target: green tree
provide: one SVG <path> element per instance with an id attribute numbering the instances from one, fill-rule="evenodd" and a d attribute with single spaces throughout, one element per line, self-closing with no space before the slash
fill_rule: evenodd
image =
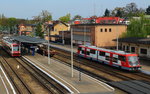
<path id="1" fill-rule="evenodd" d="M 53 20 L 52 19 L 52 14 L 46 10 L 42 10 L 42 12 L 37 16 L 33 16 L 33 21 L 37 23 L 40 22 L 44 23 L 45 22 Z"/>
<path id="2" fill-rule="evenodd" d="M 122 17 L 123 15 L 121 10 L 117 10 L 117 12 L 115 16 L 118 17 Z"/>
<path id="3" fill-rule="evenodd" d="M 7 20 L 8 26 L 11 26 L 9 27 L 16 25 L 17 23 L 17 19 L 12 17 L 13 18 L 8 18 Z"/>
<path id="4" fill-rule="evenodd" d="M 70 14 L 66 14 L 66 15 L 59 18 L 60 21 L 67 23 L 70 21 L 71 17 L 71 15 Z"/>
<path id="5" fill-rule="evenodd" d="M 7 21 L 7 25 L 11 34 L 12 32 L 13 34 L 14 28 L 17 24 L 17 19 L 12 17 L 13 18 L 8 18 Z"/>
<path id="6" fill-rule="evenodd" d="M 52 21 L 50 20 L 52 20 L 52 16 L 51 13 L 46 10 L 42 10 L 41 14 L 42 22 Z"/>
<path id="7" fill-rule="evenodd" d="M 149 15 L 150 15 L 150 6 L 148 6 L 148 8 L 146 10 L 146 14 Z"/>
<path id="8" fill-rule="evenodd" d="M 44 36 L 44 33 L 42 31 L 42 24 L 40 23 L 38 23 L 35 30 L 36 32 L 35 31 L 36 36 L 40 37 L 41 38 L 45 37 Z"/>
<path id="9" fill-rule="evenodd" d="M 104 17 L 109 17 L 110 15 L 110 11 L 107 9 L 106 8 L 104 15 Z"/>
<path id="10" fill-rule="evenodd" d="M 72 20 L 81 19 L 82 19 L 82 16 L 78 15 L 75 15 Z"/>
<path id="11" fill-rule="evenodd" d="M 127 29 L 127 32 L 122 35 L 122 37 L 148 37 L 146 36 L 150 35 L 150 31 L 149 33 L 150 29 L 150 20 L 146 18 L 143 16 L 142 15 L 140 19 L 132 19 L 130 24 L 129 25 Z"/>

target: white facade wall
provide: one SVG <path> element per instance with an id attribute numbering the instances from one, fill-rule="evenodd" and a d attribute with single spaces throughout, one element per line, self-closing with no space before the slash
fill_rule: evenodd
<path id="1" fill-rule="evenodd" d="M 123 50 L 123 46 L 125 46 L 125 50 L 124 51 L 127 51 L 127 46 L 129 46 L 129 51 L 127 52 L 131 52 L 131 47 L 135 47 L 135 53 L 139 55 L 141 57 L 143 57 L 150 58 L 150 45 L 137 44 L 129 43 L 121 43 L 122 45 L 122 50 Z M 146 49 L 147 50 L 147 54 L 143 54 L 141 53 L 141 49 Z"/>

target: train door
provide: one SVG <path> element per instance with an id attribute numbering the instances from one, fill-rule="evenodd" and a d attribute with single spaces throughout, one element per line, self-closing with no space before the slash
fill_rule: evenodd
<path id="1" fill-rule="evenodd" d="M 107 53 L 107 51 L 105 56 L 106 58 L 105 57 L 106 62 L 108 62 L 111 66 L 111 60 L 110 53 Z"/>
<path id="2" fill-rule="evenodd" d="M 80 55 L 85 56 L 85 48 L 83 47 L 81 47 L 81 49 L 79 53 Z"/>
<path id="3" fill-rule="evenodd" d="M 98 51 L 98 61 L 101 62 L 105 62 L 106 57 L 105 56 L 105 52 L 101 51 Z"/>
<path id="4" fill-rule="evenodd" d="M 120 65 L 121 67 L 121 62 L 118 58 L 120 57 L 116 54 L 113 54 L 112 59 L 113 66 L 119 67 Z"/>
<path id="5" fill-rule="evenodd" d="M 90 58 L 91 56 L 93 60 L 97 60 L 97 50 L 95 49 L 90 49 Z"/>
<path id="6" fill-rule="evenodd" d="M 10 54 L 13 54 L 13 50 L 14 52 L 13 48 L 13 44 L 11 44 L 10 50 Z"/>
<path id="7" fill-rule="evenodd" d="M 90 49 L 86 48 L 86 58 L 91 59 L 90 53 Z"/>
<path id="8" fill-rule="evenodd" d="M 126 65 L 126 56 L 119 55 L 118 58 L 119 58 L 118 62 L 122 64 L 119 65 L 126 67 L 127 63 Z"/>

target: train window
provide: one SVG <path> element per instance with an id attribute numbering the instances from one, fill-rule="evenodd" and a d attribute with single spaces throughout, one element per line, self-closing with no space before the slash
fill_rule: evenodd
<path id="1" fill-rule="evenodd" d="M 106 60 L 109 60 L 111 58 L 108 56 L 106 56 Z"/>
<path id="2" fill-rule="evenodd" d="M 119 60 L 122 61 L 126 61 L 126 60 L 125 56 L 119 56 Z"/>
<path id="3" fill-rule="evenodd" d="M 113 60 L 113 62 L 117 63 L 118 60 L 119 59 L 114 57 Z"/>
<path id="4" fill-rule="evenodd" d="M 105 52 L 100 51 L 99 54 L 101 56 L 105 56 Z"/>
<path id="5" fill-rule="evenodd" d="M 83 48 L 79 47 L 78 46 L 78 50 L 81 50 Z"/>
<path id="6" fill-rule="evenodd" d="M 90 53 L 95 54 L 95 50 L 90 50 Z"/>
<path id="7" fill-rule="evenodd" d="M 82 54 L 86 53 L 84 52 L 86 51 L 82 50 Z"/>
<path id="8" fill-rule="evenodd" d="M 19 50 L 18 46 L 14 46 L 13 49 L 13 51 L 19 51 Z"/>
<path id="9" fill-rule="evenodd" d="M 87 50 L 86 55 L 90 55 L 90 52 L 88 51 Z"/>

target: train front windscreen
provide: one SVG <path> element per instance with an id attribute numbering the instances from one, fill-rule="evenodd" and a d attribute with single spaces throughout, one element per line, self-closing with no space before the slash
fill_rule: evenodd
<path id="1" fill-rule="evenodd" d="M 15 45 L 17 46 L 13 46 L 13 51 L 19 51 L 19 46 Z"/>
<path id="2" fill-rule="evenodd" d="M 135 66 L 139 65 L 138 57 L 136 56 L 129 56 L 128 59 L 129 63 L 131 66 Z"/>

